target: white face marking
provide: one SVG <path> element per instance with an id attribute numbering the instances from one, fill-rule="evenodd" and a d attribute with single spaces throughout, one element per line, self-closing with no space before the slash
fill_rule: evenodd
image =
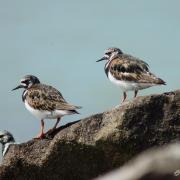
<path id="1" fill-rule="evenodd" d="M 116 51 L 114 53 L 113 51 L 110 57 L 110 60 L 113 60 L 111 59 L 119 53 Z"/>
<path id="2" fill-rule="evenodd" d="M 21 79 L 20 84 L 21 82 L 21 86 L 22 84 L 25 88 L 26 87 L 30 88 L 33 84 L 29 79 L 28 84 L 27 84 L 24 82 L 28 80 L 26 79 Z"/>
<path id="3" fill-rule="evenodd" d="M 33 115 L 39 119 L 56 119 L 65 115 L 67 115 L 74 114 L 69 111 L 64 110 L 60 110 L 50 111 L 52 112 L 48 111 L 43 111 L 37 110 L 33 108 L 28 104 L 26 100 L 25 101 L 25 105 L 26 109 L 32 113 Z"/>
<path id="4" fill-rule="evenodd" d="M 109 80 L 121 88 L 124 92 L 129 91 L 139 90 L 147 88 L 153 86 L 157 85 L 156 84 L 148 83 L 139 83 L 127 81 L 119 80 L 115 79 L 109 71 L 108 76 Z"/>
<path id="5" fill-rule="evenodd" d="M 108 61 L 105 65 L 105 69 L 107 69 L 111 61 L 109 59 Z"/>
<path id="6" fill-rule="evenodd" d="M 23 94 L 23 96 L 27 96 L 26 95 L 28 91 L 29 90 L 25 90 Z"/>
<path id="7" fill-rule="evenodd" d="M 21 82 L 21 86 L 22 84 L 25 88 L 27 85 L 25 83 Z"/>
<path id="8" fill-rule="evenodd" d="M 117 52 L 113 52 L 110 57 L 107 56 L 109 60 L 108 61 L 105 65 L 105 69 L 107 69 L 107 68 L 113 59 L 114 56 L 118 54 Z"/>
<path id="9" fill-rule="evenodd" d="M 25 81 L 25 79 L 21 79 L 20 82 L 23 83 L 21 82 Z"/>
<path id="10" fill-rule="evenodd" d="M 109 57 L 106 53 L 104 56 L 104 57 L 109 59 Z"/>

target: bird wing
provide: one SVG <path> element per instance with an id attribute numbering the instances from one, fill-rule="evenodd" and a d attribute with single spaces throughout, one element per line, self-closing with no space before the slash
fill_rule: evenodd
<path id="1" fill-rule="evenodd" d="M 80 108 L 80 107 L 72 105 L 66 102 L 61 93 L 57 90 L 51 86 L 49 86 L 42 84 L 37 84 L 28 89 L 26 96 L 26 99 L 29 105 L 34 108 L 40 110 L 54 111 L 55 110 L 74 110 Z"/>
<path id="2" fill-rule="evenodd" d="M 130 81 L 140 83 L 151 83 L 158 84 L 163 83 L 161 79 L 158 78 L 153 74 L 149 71 L 147 63 L 137 58 L 130 56 L 131 55 L 122 54 L 122 55 L 114 57 L 111 61 L 110 65 L 109 66 L 110 73 L 118 80 Z"/>

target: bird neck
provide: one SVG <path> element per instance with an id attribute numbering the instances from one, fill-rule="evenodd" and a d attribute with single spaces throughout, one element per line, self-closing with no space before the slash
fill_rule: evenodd
<path id="1" fill-rule="evenodd" d="M 111 62 L 112 62 L 112 59 L 109 59 L 106 63 L 104 69 L 107 76 L 108 78 L 108 74 Z"/>
<path id="2" fill-rule="evenodd" d="M 27 89 L 26 88 L 23 92 L 22 97 L 22 101 L 24 102 L 26 98 L 27 93 Z"/>

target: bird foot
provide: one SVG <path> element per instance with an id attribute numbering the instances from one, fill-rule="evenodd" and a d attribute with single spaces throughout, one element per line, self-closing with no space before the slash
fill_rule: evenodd
<path id="1" fill-rule="evenodd" d="M 41 133 L 34 138 L 32 139 L 41 139 L 45 138 L 46 133 L 45 135 L 45 133 Z"/>

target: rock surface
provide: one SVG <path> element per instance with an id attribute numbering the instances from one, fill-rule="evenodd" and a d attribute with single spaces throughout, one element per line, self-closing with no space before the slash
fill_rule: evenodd
<path id="1" fill-rule="evenodd" d="M 127 102 L 122 105 L 104 113 L 100 113 L 76 122 L 71 123 L 59 128 L 52 139 L 34 140 L 18 145 L 12 145 L 9 150 L 4 159 L 4 161 L 0 168 L 0 179 L 10 179 L 23 180 L 50 179 L 54 180 L 58 179 L 65 180 L 69 180 L 73 179 L 82 180 L 91 179 L 122 165 L 136 155 L 145 150 L 151 147 L 158 146 L 174 141 L 178 141 L 180 138 L 180 90 L 175 91 L 158 95 L 152 95 L 144 97 L 138 97 L 131 102 Z"/>
<path id="2" fill-rule="evenodd" d="M 140 154 L 139 156 L 130 161 L 125 165 L 119 169 L 116 170 L 109 173 L 108 174 L 98 178 L 95 180 L 180 180 L 180 143 L 174 143 L 174 144 L 158 147 L 160 148 L 153 148 Z"/>

